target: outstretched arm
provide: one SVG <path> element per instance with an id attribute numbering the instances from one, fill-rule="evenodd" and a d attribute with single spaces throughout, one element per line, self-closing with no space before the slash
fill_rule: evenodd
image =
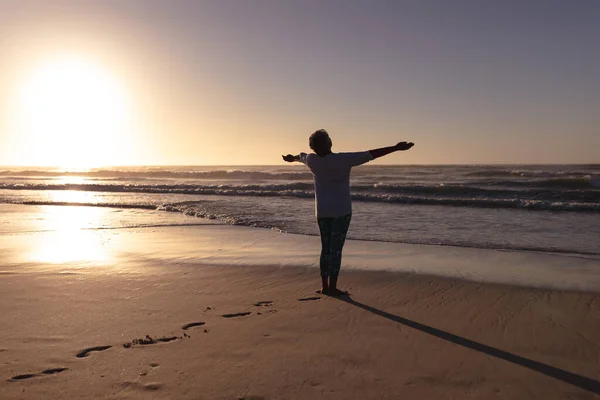
<path id="1" fill-rule="evenodd" d="M 389 154 L 393 152 L 400 151 L 404 151 L 409 149 L 415 145 L 411 142 L 401 142 L 393 146 L 386 147 L 370 150 L 371 155 L 375 158 L 378 158 Z"/>
<path id="2" fill-rule="evenodd" d="M 289 154 L 287 155 L 282 155 L 283 160 L 289 162 L 291 162 L 300 161 L 300 157 L 299 155 L 295 155 Z"/>

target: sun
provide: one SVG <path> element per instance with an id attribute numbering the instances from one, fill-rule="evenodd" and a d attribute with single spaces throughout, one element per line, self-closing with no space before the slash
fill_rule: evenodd
<path id="1" fill-rule="evenodd" d="M 23 158 L 31 165 L 56 166 L 66 168 L 86 168 L 117 164 L 125 156 L 131 136 L 132 122 L 131 100 L 125 87 L 106 69 L 90 60 L 72 56 L 67 56 L 44 62 L 30 72 L 18 91 L 17 121 L 19 140 L 26 145 L 27 151 Z"/>

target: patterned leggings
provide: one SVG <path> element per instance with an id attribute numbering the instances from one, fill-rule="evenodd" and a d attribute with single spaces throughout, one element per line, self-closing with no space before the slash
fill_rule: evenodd
<path id="1" fill-rule="evenodd" d="M 320 259 L 320 265 L 321 275 L 325 277 L 338 275 L 341 267 L 342 250 L 344 245 L 351 218 L 351 214 L 342 217 L 322 218 L 318 218 L 322 248 Z"/>

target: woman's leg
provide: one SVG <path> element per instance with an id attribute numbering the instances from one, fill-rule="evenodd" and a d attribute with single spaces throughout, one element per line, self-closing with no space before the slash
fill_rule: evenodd
<path id="1" fill-rule="evenodd" d="M 351 214 L 345 215 L 347 216 L 335 218 L 332 222 L 329 253 L 330 257 L 330 271 L 329 291 L 333 294 L 343 294 L 346 292 L 342 292 L 337 289 L 337 282 L 341 266 L 342 254 L 344 244 L 351 219 Z"/>
<path id="2" fill-rule="evenodd" d="M 320 258 L 320 270 L 323 284 L 322 288 L 324 293 L 329 289 L 328 279 L 331 274 L 331 255 L 330 251 L 331 245 L 331 236 L 332 232 L 333 218 L 319 218 L 318 222 L 322 247 Z"/>

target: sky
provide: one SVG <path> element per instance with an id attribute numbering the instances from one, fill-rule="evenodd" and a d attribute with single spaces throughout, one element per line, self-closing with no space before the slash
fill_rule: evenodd
<path id="1" fill-rule="evenodd" d="M 386 164 L 581 163 L 600 163 L 600 2 L 593 0 L 451 0 L 145 0 L 59 1 L 0 0 L 0 165 L 282 165 L 281 154 L 308 152 L 308 137 L 315 129 L 328 129 L 336 151 L 362 151 L 410 140 L 416 144 L 410 151 L 394 153 L 376 162 Z"/>

